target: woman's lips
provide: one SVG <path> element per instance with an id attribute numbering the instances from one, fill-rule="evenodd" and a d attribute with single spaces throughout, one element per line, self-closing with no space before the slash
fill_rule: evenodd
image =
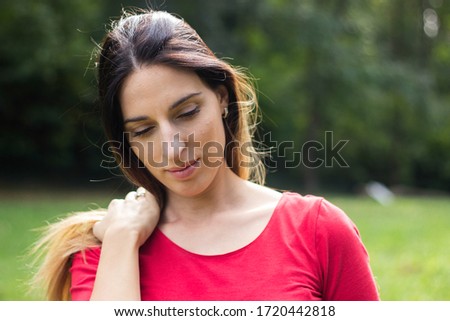
<path id="1" fill-rule="evenodd" d="M 171 175 L 178 179 L 184 179 L 189 177 L 195 170 L 198 166 L 199 164 L 199 160 L 195 160 L 187 163 L 184 166 L 180 167 L 172 168 L 167 170 Z"/>

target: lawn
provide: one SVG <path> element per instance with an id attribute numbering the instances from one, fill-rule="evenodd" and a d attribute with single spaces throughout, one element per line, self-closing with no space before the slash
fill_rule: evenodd
<path id="1" fill-rule="evenodd" d="M 345 197 L 333 198 L 328 198 L 344 210 L 357 225 L 370 255 L 372 268 L 378 284 L 382 300 L 450 300 L 450 198 L 397 198 L 395 202 L 388 206 L 383 206 L 368 198 L 355 198 Z"/>
<path id="2" fill-rule="evenodd" d="M 372 268 L 377 280 L 382 300 L 450 300 L 450 252 L 448 248 L 450 244 L 450 198 L 397 198 L 394 203 L 388 206 L 382 206 L 368 197 L 330 196 L 328 199 L 343 209 L 357 225 L 370 255 Z M 112 197 L 119 197 L 110 193 L 72 193 L 65 191 L 52 192 L 38 191 L 31 193 L 0 195 L 0 300 L 32 300 L 38 297 L 26 294 L 26 281 L 30 273 L 24 255 L 28 246 L 36 239 L 38 233 L 31 231 L 69 212 L 105 206 Z"/>
<path id="3" fill-rule="evenodd" d="M 30 272 L 28 265 L 30 261 L 25 254 L 28 248 L 37 238 L 39 234 L 35 229 L 46 225 L 48 221 L 53 222 L 58 218 L 71 212 L 107 206 L 108 202 L 112 197 L 101 193 L 85 193 L 62 191 L 47 192 L 43 191 L 11 193 L 5 195 L 0 194 L 0 300 L 31 300 L 39 298 L 27 294 L 27 286 L 26 282 L 29 278 Z"/>

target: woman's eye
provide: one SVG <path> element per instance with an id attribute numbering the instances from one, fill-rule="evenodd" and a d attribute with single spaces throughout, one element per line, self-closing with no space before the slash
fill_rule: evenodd
<path id="1" fill-rule="evenodd" d="M 198 113 L 199 112 L 199 108 L 197 105 L 196 107 L 189 111 L 185 113 L 180 114 L 177 118 L 185 118 L 190 117 Z"/>
<path id="2" fill-rule="evenodd" d="M 143 135 L 149 132 L 150 132 L 153 127 L 146 127 L 148 128 L 144 128 L 144 129 L 133 132 L 133 137 L 138 137 Z"/>

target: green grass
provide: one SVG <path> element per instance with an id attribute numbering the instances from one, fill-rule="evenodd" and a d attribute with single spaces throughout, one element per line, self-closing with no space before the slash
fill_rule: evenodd
<path id="1" fill-rule="evenodd" d="M 332 197 L 327 198 L 345 211 L 357 225 L 370 256 L 372 268 L 378 284 L 382 300 L 450 300 L 450 252 L 448 248 L 450 244 L 450 198 L 399 198 L 389 206 L 383 206 L 368 198 L 350 197 Z M 30 272 L 23 257 L 27 248 L 36 240 L 37 234 L 31 230 L 45 225 L 47 221 L 53 221 L 58 217 L 70 212 L 107 205 L 109 200 L 118 195 L 67 193 L 69 192 L 42 192 L 0 195 L 0 300 L 32 300 L 38 298 L 26 293 L 25 281 L 29 278 Z"/>
<path id="2" fill-rule="evenodd" d="M 38 191 L 33 193 L 29 192 L 5 195 L 0 194 L 0 300 L 35 300 L 40 298 L 28 294 L 27 283 L 30 275 L 29 258 L 26 254 L 27 250 L 37 239 L 39 235 L 37 229 L 44 226 L 49 222 L 53 222 L 71 212 L 107 206 L 111 196 L 96 193 L 90 194 L 82 193 L 71 194 L 66 191 L 46 192 Z"/>
<path id="3" fill-rule="evenodd" d="M 395 202 L 388 206 L 383 206 L 368 198 L 359 198 L 342 197 L 329 199 L 344 210 L 352 219 L 358 227 L 370 256 L 372 269 L 378 284 L 382 300 L 450 300 L 450 198 L 397 198 Z"/>

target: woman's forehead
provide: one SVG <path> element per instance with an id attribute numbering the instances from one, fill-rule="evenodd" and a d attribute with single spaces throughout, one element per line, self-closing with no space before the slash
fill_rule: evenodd
<path id="1" fill-rule="evenodd" d="M 134 71 L 125 79 L 120 91 L 119 96 L 124 116 L 133 116 L 126 114 L 145 108 L 169 108 L 180 99 L 189 95 L 196 93 L 201 93 L 208 89 L 195 72 L 175 68 L 162 65 L 145 66 Z"/>

